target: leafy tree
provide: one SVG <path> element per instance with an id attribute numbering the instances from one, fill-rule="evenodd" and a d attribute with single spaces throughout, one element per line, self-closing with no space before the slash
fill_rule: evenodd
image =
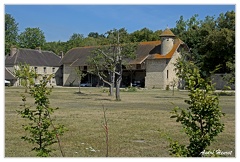
<path id="1" fill-rule="evenodd" d="M 193 62 L 184 60 L 183 58 L 179 58 L 176 64 L 177 74 L 179 78 L 182 78 L 186 81 L 189 92 L 189 100 L 184 100 L 189 106 L 187 109 L 176 107 L 173 109 L 171 118 L 176 118 L 176 122 L 180 122 L 185 132 L 189 138 L 189 144 L 185 145 L 181 144 L 177 141 L 170 140 L 170 154 L 175 156 L 179 156 L 196 157 L 201 156 L 201 152 L 205 151 L 205 150 L 211 143 L 218 134 L 222 132 L 224 128 L 224 124 L 221 123 L 221 118 L 224 114 L 222 113 L 219 105 L 219 101 L 218 97 L 214 93 L 214 87 L 210 80 L 202 79 L 199 69 Z"/>
<path id="2" fill-rule="evenodd" d="M 88 37 L 97 38 L 105 38 L 104 34 L 100 34 L 97 32 L 90 32 L 88 35 Z"/>
<path id="3" fill-rule="evenodd" d="M 5 14 L 5 55 L 9 54 L 10 52 L 11 45 L 12 46 L 17 45 L 18 28 L 18 23 L 16 23 L 15 19 L 9 14 Z"/>
<path id="4" fill-rule="evenodd" d="M 57 41 L 57 42 L 55 41 L 53 42 L 46 42 L 44 45 L 42 49 L 45 50 L 52 51 L 57 54 L 60 55 L 61 55 L 61 52 L 65 53 L 69 50 L 71 50 L 67 48 L 67 43 L 65 42 Z"/>
<path id="5" fill-rule="evenodd" d="M 158 33 L 155 33 L 151 30 L 147 28 L 142 28 L 144 29 L 138 30 L 130 34 L 130 41 L 133 42 L 141 42 L 150 41 L 159 40 L 159 37 L 160 33 L 158 36 Z"/>
<path id="6" fill-rule="evenodd" d="M 207 16 L 204 20 L 199 20 L 197 15 L 192 16 L 189 20 L 184 20 L 182 15 L 176 23 L 176 27 L 172 29 L 175 34 L 186 43 L 191 50 L 191 54 L 190 58 L 200 69 L 201 75 L 205 77 L 209 77 L 211 71 L 213 71 L 216 67 L 220 65 L 222 67 L 217 71 L 223 73 L 229 72 L 229 69 L 226 64 L 228 62 L 232 62 L 235 57 L 235 11 L 229 11 L 224 14 L 222 13 L 216 18 L 211 16 Z"/>
<path id="7" fill-rule="evenodd" d="M 63 125 L 59 125 L 55 126 L 51 117 L 51 116 L 57 108 L 56 109 L 52 108 L 49 106 L 50 102 L 48 97 L 51 93 L 51 89 L 46 87 L 48 82 L 51 78 L 53 76 L 49 76 L 46 80 L 41 80 L 39 85 L 36 86 L 31 88 L 30 93 L 34 98 L 35 100 L 36 109 L 31 109 L 31 107 L 27 106 L 26 101 L 26 96 L 22 95 L 22 101 L 24 102 L 23 106 L 24 110 L 20 110 L 16 111 L 24 118 L 29 119 L 30 123 L 27 125 L 23 125 L 24 130 L 29 132 L 29 135 L 24 136 L 21 138 L 25 141 L 27 141 L 30 143 L 38 145 L 31 150 L 33 150 L 37 152 L 37 156 L 42 157 L 48 157 L 53 150 L 54 149 L 48 148 L 55 143 L 58 143 L 62 156 L 64 156 L 63 150 L 62 150 L 60 142 L 60 137 L 58 136 L 63 135 L 63 134 L 66 129 Z"/>
<path id="8" fill-rule="evenodd" d="M 25 87 L 25 93 L 27 93 L 28 88 L 30 88 L 33 84 L 34 86 L 34 80 L 37 76 L 36 72 L 30 67 L 31 66 L 25 63 L 24 64 L 20 63 L 14 70 L 14 73 L 15 75 L 19 80 L 21 84 L 21 85 Z"/>
<path id="9" fill-rule="evenodd" d="M 80 47 L 85 46 L 84 42 L 84 38 L 83 34 L 74 33 L 67 42 L 67 45 L 69 50 L 76 47 Z"/>
<path id="10" fill-rule="evenodd" d="M 19 46 L 22 48 L 26 48 L 35 49 L 38 47 L 43 47 L 46 41 L 45 38 L 43 31 L 42 31 L 38 28 L 26 28 L 25 31 L 20 34 L 18 38 L 19 42 Z"/>
<path id="11" fill-rule="evenodd" d="M 96 46 L 100 44 L 100 42 L 101 38 L 100 38 L 86 37 L 88 38 L 84 38 L 84 45 L 87 46 Z"/>
<path id="12" fill-rule="evenodd" d="M 235 59 L 233 59 L 233 62 L 228 61 L 226 64 L 226 65 L 230 72 L 225 75 L 223 79 L 227 81 L 229 85 L 231 85 L 235 84 Z"/>

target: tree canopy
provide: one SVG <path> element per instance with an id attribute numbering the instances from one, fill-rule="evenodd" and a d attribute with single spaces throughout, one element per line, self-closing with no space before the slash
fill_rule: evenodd
<path id="1" fill-rule="evenodd" d="M 43 47 L 46 41 L 45 38 L 44 34 L 42 30 L 39 29 L 41 28 L 26 28 L 24 32 L 20 33 L 20 35 L 18 37 L 18 41 L 19 47 L 23 48 L 27 48 L 34 49 L 38 47 Z"/>
<path id="2" fill-rule="evenodd" d="M 209 75 L 211 71 L 212 71 L 218 66 L 220 66 L 219 72 L 223 73 L 232 71 L 227 65 L 227 61 L 233 63 L 235 58 L 235 11 L 229 11 L 224 14 L 222 12 L 217 18 L 208 16 L 203 20 L 199 20 L 197 15 L 192 16 L 189 20 L 184 20 L 182 15 L 176 23 L 176 27 L 172 29 L 173 33 L 185 42 L 191 50 L 192 55 L 189 59 L 193 60 L 195 64 L 199 66 L 203 75 Z"/>
<path id="3" fill-rule="evenodd" d="M 182 15 L 176 22 L 176 26 L 171 29 L 174 34 L 187 44 L 191 51 L 190 59 L 200 68 L 202 75 L 207 77 L 217 66 L 221 67 L 218 72 L 225 73 L 231 72 L 233 68 L 229 66 L 230 64 L 235 65 L 235 11 L 228 11 L 225 13 L 221 13 L 218 17 L 214 16 L 207 16 L 201 21 L 196 13 L 186 21 Z M 25 48 L 33 48 L 40 47 L 45 50 L 49 50 L 54 52 L 57 54 L 65 53 L 69 50 L 75 47 L 92 46 L 107 45 L 112 42 L 109 42 L 110 30 L 103 34 L 96 32 L 90 32 L 87 37 L 79 33 L 73 33 L 70 37 L 68 41 L 64 42 L 60 41 L 46 42 L 44 34 L 39 28 L 26 28 L 19 36 L 17 35 L 18 25 L 10 14 L 5 14 L 5 56 L 9 51 L 10 47 L 14 45 Z M 118 29 L 121 34 L 121 41 L 137 42 L 152 41 L 159 40 L 159 35 L 161 34 L 162 30 L 153 31 L 145 27 L 129 34 L 125 28 Z"/>
<path id="4" fill-rule="evenodd" d="M 16 46 L 17 44 L 18 28 L 18 24 L 13 17 L 9 14 L 5 14 L 5 55 L 8 54 L 9 54 L 11 46 Z"/>

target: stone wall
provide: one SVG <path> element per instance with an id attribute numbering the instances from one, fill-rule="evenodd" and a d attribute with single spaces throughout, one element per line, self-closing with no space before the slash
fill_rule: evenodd
<path id="1" fill-rule="evenodd" d="M 157 59 L 151 60 L 150 59 L 146 61 L 146 70 L 145 87 L 148 88 L 159 88 L 163 89 L 165 84 L 165 79 L 164 69 L 165 69 L 167 65 L 166 63 L 166 59 Z"/>
<path id="2" fill-rule="evenodd" d="M 224 80 L 223 79 L 223 78 L 225 74 L 215 74 L 211 76 L 212 82 L 213 83 L 215 83 L 215 88 L 218 90 L 223 90 L 225 85 L 229 86 L 227 82 Z M 235 85 L 230 85 L 231 89 L 234 90 L 235 90 Z"/>
<path id="3" fill-rule="evenodd" d="M 52 74 L 54 74 L 50 81 L 49 81 L 47 85 L 50 86 L 50 85 L 55 86 L 57 85 L 57 80 L 59 80 L 59 77 L 62 77 L 60 76 L 55 76 L 55 73 L 59 71 L 59 67 L 52 67 L 36 66 L 30 66 L 30 68 L 32 68 L 38 75 L 38 77 L 34 79 L 35 84 L 37 84 L 41 82 L 39 81 L 43 79 L 43 76 L 48 76 Z M 16 65 L 13 67 L 7 67 L 13 74 L 14 72 L 15 67 L 17 70 L 18 68 L 18 66 Z M 20 82 L 18 79 L 14 84 L 14 86 L 18 86 L 22 84 Z"/>
<path id="4" fill-rule="evenodd" d="M 70 64 L 64 64 L 63 67 L 63 86 L 79 86 L 78 83 L 77 75 L 74 68 L 76 67 L 71 67 Z"/>
<path id="5" fill-rule="evenodd" d="M 178 81 L 178 77 L 176 75 L 176 71 L 174 70 L 175 68 L 174 63 L 175 65 L 177 58 L 181 55 L 176 51 L 173 55 L 171 59 L 170 59 L 168 64 L 165 70 L 166 74 L 168 70 L 168 77 L 166 77 L 165 87 L 166 89 L 166 86 L 169 86 L 171 90 L 171 85 L 174 80 L 177 81 Z"/>
<path id="6" fill-rule="evenodd" d="M 175 67 L 174 64 L 179 56 L 179 52 L 175 52 L 172 57 L 171 59 L 161 59 L 147 60 L 146 63 L 146 70 L 145 87 L 148 88 L 155 88 L 166 89 L 167 86 L 170 86 L 171 82 L 173 82 L 174 79 L 177 80 L 176 72 L 174 70 Z"/>

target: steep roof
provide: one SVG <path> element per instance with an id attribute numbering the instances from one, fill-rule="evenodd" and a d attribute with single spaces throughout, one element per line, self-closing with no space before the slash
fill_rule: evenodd
<path id="1" fill-rule="evenodd" d="M 5 69 L 5 79 L 8 80 L 16 79 L 16 78 L 6 67 Z"/>
<path id="2" fill-rule="evenodd" d="M 172 57 L 174 53 L 178 48 L 179 46 L 184 44 L 184 43 L 183 41 L 179 39 L 175 39 L 173 46 L 173 47 L 170 52 L 165 55 L 161 55 L 160 50 L 160 46 L 156 47 L 156 49 L 153 49 L 151 53 L 149 53 L 148 59 L 162 59 L 166 58 L 168 59 L 172 58 Z"/>
<path id="3" fill-rule="evenodd" d="M 179 39 L 175 39 L 175 41 L 172 49 L 169 53 L 165 55 L 161 55 L 161 41 L 157 41 L 141 42 L 138 44 L 136 52 L 136 58 L 134 59 L 128 60 L 129 64 L 141 64 L 144 60 L 149 59 L 158 59 L 171 58 L 174 53 L 181 44 L 185 44 Z M 87 66 L 87 60 L 90 55 L 92 50 L 96 49 L 98 47 L 76 47 L 78 48 L 74 48 L 68 51 L 62 59 L 60 63 L 61 65 L 64 64 L 69 64 L 72 66 Z"/>
<path id="4" fill-rule="evenodd" d="M 16 50 L 18 51 L 12 56 L 7 56 L 5 60 L 5 65 L 8 66 L 12 66 L 21 63 L 25 63 L 30 65 L 31 66 L 60 66 L 59 61 L 60 63 L 61 58 L 51 51 L 38 50 L 32 49 L 27 49 L 21 48 Z"/>
<path id="5" fill-rule="evenodd" d="M 175 36 L 171 30 L 167 28 L 167 29 L 164 30 L 160 35 L 160 37 L 170 36 L 171 37 L 175 37 Z"/>
<path id="6" fill-rule="evenodd" d="M 63 64 L 72 64 L 72 66 L 85 66 L 87 63 L 88 56 L 90 56 L 92 50 L 96 49 L 96 47 L 92 47 L 92 46 L 90 47 L 77 47 L 70 50 L 66 53 L 60 62 L 61 66 Z"/>
<path id="7" fill-rule="evenodd" d="M 136 53 L 136 58 L 132 60 L 130 60 L 129 64 L 140 64 L 146 59 L 153 49 L 154 49 L 159 46 L 161 42 L 159 41 L 150 41 L 148 42 L 140 42 L 137 48 Z"/>

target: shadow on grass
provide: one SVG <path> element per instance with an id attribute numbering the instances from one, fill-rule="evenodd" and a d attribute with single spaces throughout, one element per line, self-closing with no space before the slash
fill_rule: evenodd
<path id="1" fill-rule="evenodd" d="M 100 94 L 95 94 L 89 93 L 91 94 L 80 92 L 74 92 L 74 94 L 78 94 L 80 96 L 103 96 Z"/>
<path id="2" fill-rule="evenodd" d="M 114 101 L 112 99 L 108 98 L 97 98 L 94 100 L 101 100 L 110 101 Z"/>
<path id="3" fill-rule="evenodd" d="M 186 99 L 182 97 L 172 96 L 157 96 L 154 98 L 166 98 L 164 99 L 169 98 L 175 99 L 173 98 L 182 99 Z"/>

